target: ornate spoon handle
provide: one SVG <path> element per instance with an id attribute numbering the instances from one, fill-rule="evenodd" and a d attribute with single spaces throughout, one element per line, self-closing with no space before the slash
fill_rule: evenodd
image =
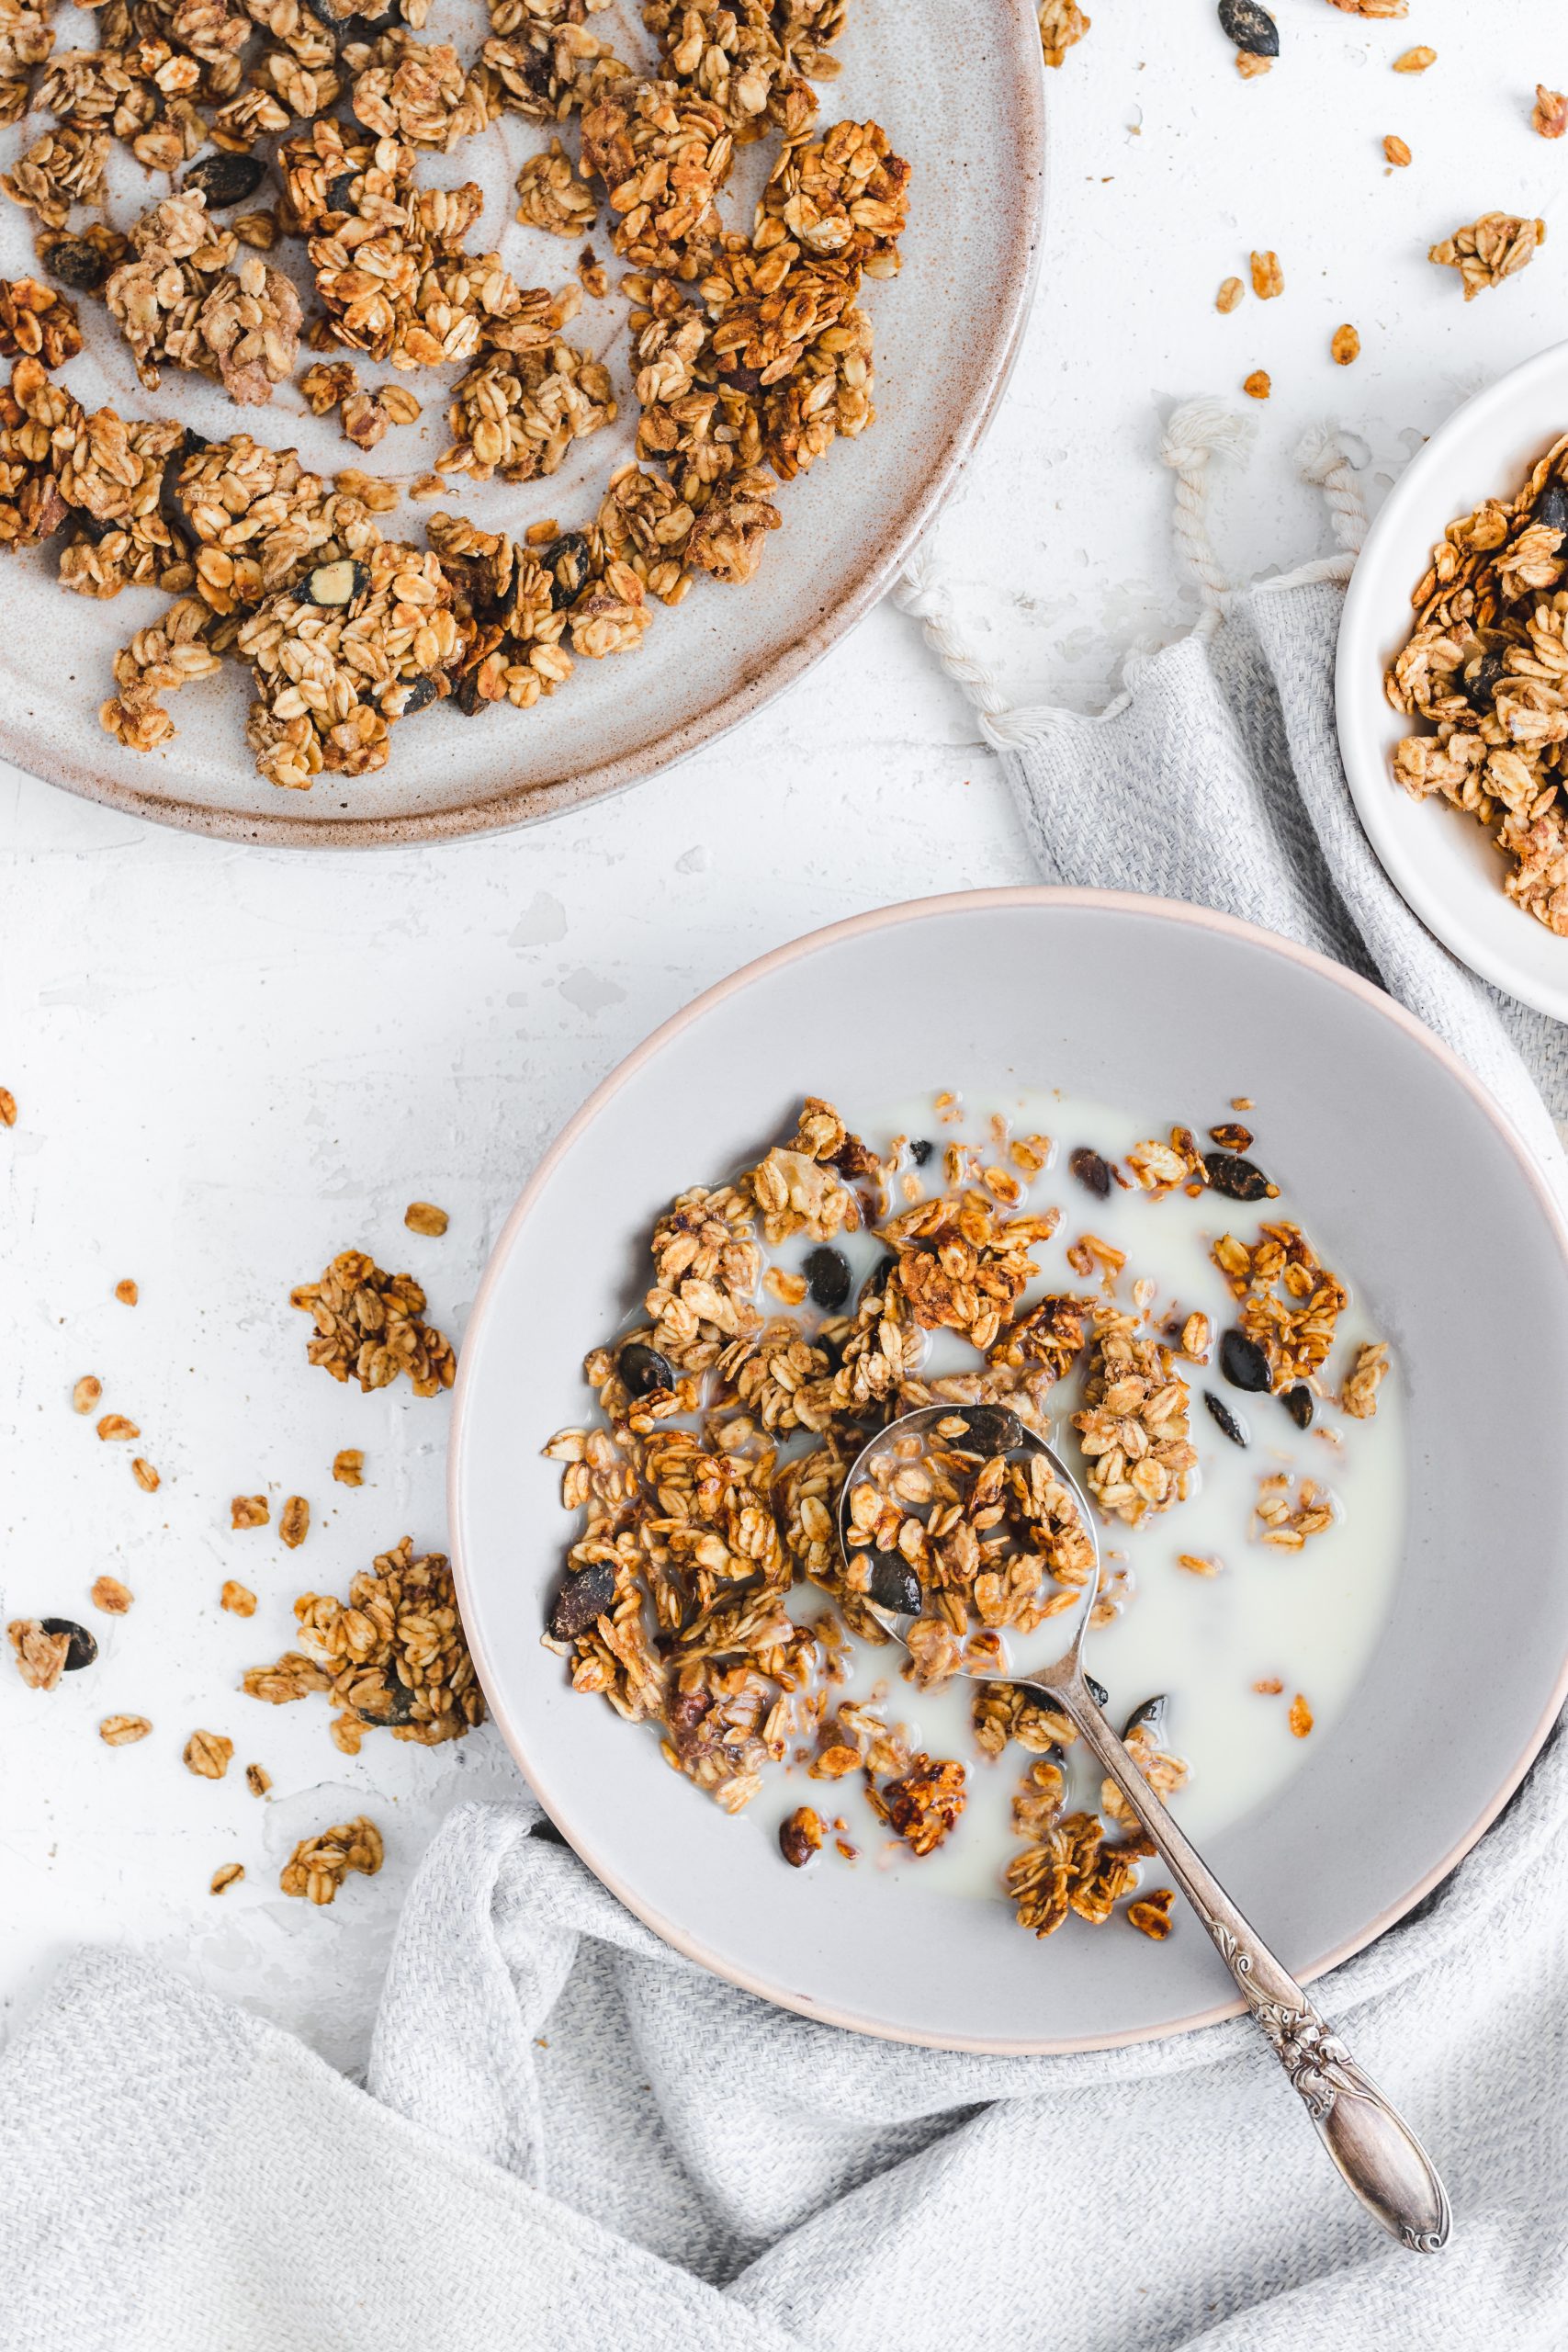
<path id="1" fill-rule="evenodd" d="M 1253 2017 L 1270 2043 L 1340 2175 L 1369 2211 L 1409 2250 L 1426 2253 L 1440 2250 L 1449 2236 L 1451 2214 L 1442 2181 L 1414 2132 L 1346 2050 L 1302 1989 L 1257 1935 L 1148 1783 L 1077 1673 L 1037 1687 L 1069 1713 L 1090 1752 L 1121 1791 L 1216 1946 Z"/>

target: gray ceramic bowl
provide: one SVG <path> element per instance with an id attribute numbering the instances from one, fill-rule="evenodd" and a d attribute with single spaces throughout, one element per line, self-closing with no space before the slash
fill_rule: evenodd
<path id="1" fill-rule="evenodd" d="M 1228 1981 L 1197 1932 L 1156 1946 L 1129 1932 L 1068 1929 L 1043 1946 L 1020 1931 L 1002 1905 L 883 1884 L 869 1871 L 792 1873 L 745 1815 L 731 1820 L 661 1765 L 653 1745 L 572 1691 L 538 1634 L 562 1554 L 558 1472 L 536 1447 L 584 1403 L 578 1365 L 586 1340 L 614 1329 L 637 1293 L 637 1240 L 674 1192 L 730 1168 L 774 1133 L 805 1091 L 875 1105 L 937 1087 L 1053 1086 L 1187 1117 L 1185 1105 L 1255 1096 L 1275 1164 L 1331 1234 L 1355 1237 L 1354 1265 L 1406 1381 L 1412 1510 L 1393 1616 L 1350 1705 L 1279 1796 L 1214 1840 L 1211 1859 L 1289 1967 L 1308 1978 L 1371 1940 L 1455 1865 L 1516 1786 L 1563 1700 L 1568 1653 L 1568 1500 L 1540 1440 L 1568 1411 L 1568 1238 L 1540 1176 L 1485 1092 L 1427 1033 L 1378 991 L 1313 955 L 1225 918 L 1162 901 L 1040 888 L 962 895 L 888 909 L 814 934 L 749 967 L 669 1023 L 610 1077 L 552 1147 L 513 1214 L 487 1273 L 463 1350 L 450 1475 L 451 1523 L 465 1619 L 492 1710 L 519 1765 L 573 1846 L 625 1903 L 671 1942 L 730 1979 L 795 2009 L 867 2031 L 939 2045 L 1015 2052 L 1091 2046 L 1179 2030 L 1231 2012 Z"/>

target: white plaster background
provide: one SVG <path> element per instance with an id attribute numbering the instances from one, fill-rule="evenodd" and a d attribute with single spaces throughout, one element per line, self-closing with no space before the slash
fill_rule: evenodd
<path id="1" fill-rule="evenodd" d="M 344 1590 L 353 1569 L 403 1533 L 439 1548 L 447 1402 L 338 1389 L 308 1366 L 287 1289 L 353 1243 L 419 1273 L 439 1324 L 457 1336 L 498 1224 L 547 1140 L 596 1080 L 658 1021 L 740 961 L 834 917 L 932 889 L 1033 878 L 999 773 L 908 622 L 882 607 L 786 698 L 723 744 L 604 807 L 510 838 L 354 857 L 244 850 L 140 826 L 0 768 L 0 1076 L 21 1105 L 0 1161 L 0 1611 L 90 1619 L 101 1662 L 42 1697 L 0 1670 L 0 2018 L 12 2023 L 78 1940 L 123 1939 L 304 2033 L 337 2064 L 358 2064 L 399 1897 L 434 1821 L 464 1794 L 505 1792 L 513 1769 L 491 1731 L 432 1754 L 372 1736 L 355 1761 L 331 1747 L 324 1702 L 270 1711 L 238 1693 L 240 1668 L 288 1645 L 297 1589 Z M 1179 634 L 1195 608 L 1168 549 L 1168 481 L 1155 456 L 1160 420 L 1179 399 L 1272 373 L 1250 469 L 1224 480 L 1214 537 L 1235 573 L 1286 567 L 1330 544 L 1319 502 L 1294 480 L 1290 455 L 1308 422 L 1333 415 L 1361 435 L 1369 503 L 1460 398 L 1562 333 L 1568 154 L 1528 129 L 1533 83 L 1568 84 L 1568 25 L 1558 0 L 1415 0 L 1405 23 L 1368 24 L 1313 0 L 1275 0 L 1288 53 L 1267 80 L 1243 85 L 1206 0 L 1097 0 L 1093 33 L 1051 80 L 1052 215 L 1034 322 L 1004 409 L 941 528 L 941 548 L 977 639 L 1018 697 L 1100 707 L 1130 645 Z M 1546 214 L 1555 234 L 1524 278 L 1471 305 L 1424 257 L 1428 242 L 1489 207 Z M 389 1867 L 321 1914 L 277 1894 L 276 1869 L 295 1837 L 364 1808 L 386 1825 Z M 301 1553 L 227 1525 L 231 1495 L 305 1493 L 315 1521 Z M 1255 244 L 1280 252 L 1287 293 L 1220 318 L 1213 294 Z M 72 1381 L 88 1369 L 144 1432 L 137 1448 L 104 1444 L 68 1408 Z M 236 1768 L 217 1786 L 186 1773 L 179 1750 L 198 1724 L 236 1739 Z M 110 1752 L 94 1728 L 109 1711 L 150 1714 L 150 1739 Z M 400 1212 L 416 1196 L 451 1210 L 444 1241 L 405 1235 Z M 108 1570 L 138 1596 L 128 1618 L 98 1618 L 85 1593 Z M 249 1623 L 218 1611 L 219 1584 L 232 1573 L 262 1595 Z M 331 1484 L 332 1455 L 351 1443 L 367 1453 L 363 1490 Z M 1391 59 L 1416 39 L 1440 52 L 1425 78 L 1394 77 Z M 1344 373 L 1326 356 L 1342 319 L 1359 327 L 1364 356 Z M 239 1767 L 254 1757 L 274 1775 L 270 1804 L 247 1795 Z M 232 1858 L 248 1878 L 218 1902 L 207 1881 Z M 1414 165 L 1385 172 L 1384 131 L 1407 139 Z M 133 1450 L 164 1474 L 156 1497 L 131 1483 Z M 133 1311 L 109 1295 L 122 1274 L 141 1284 Z"/>

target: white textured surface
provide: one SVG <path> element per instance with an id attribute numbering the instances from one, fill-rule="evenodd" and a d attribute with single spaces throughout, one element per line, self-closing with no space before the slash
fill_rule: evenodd
<path id="1" fill-rule="evenodd" d="M 0 1669 L 0 1981 L 12 2014 L 81 1939 L 126 1939 L 305 2032 L 334 2061 L 356 2064 L 396 1902 L 432 1820 L 459 1794 L 504 1790 L 511 1769 L 491 1733 L 431 1755 L 372 1736 L 357 1762 L 331 1747 L 322 1701 L 271 1712 L 237 1693 L 239 1669 L 287 1645 L 297 1589 L 344 1590 L 352 1569 L 403 1532 L 439 1546 L 446 1402 L 358 1396 L 308 1369 L 287 1288 L 355 1242 L 427 1280 L 434 1317 L 457 1334 L 495 1226 L 547 1136 L 620 1054 L 693 992 L 763 947 L 855 909 L 938 888 L 1033 878 L 995 765 L 908 622 L 882 608 L 796 692 L 722 747 L 603 808 L 511 839 L 355 860 L 247 852 L 139 827 L 10 774 L 0 775 L 0 1074 L 21 1114 L 1 1139 L 0 1608 L 93 1619 L 102 1661 L 45 1698 Z M 1561 333 L 1563 236 L 1520 281 L 1466 307 L 1425 245 L 1488 205 L 1549 212 L 1568 158 L 1527 128 L 1532 82 L 1568 79 L 1554 0 L 1509 0 L 1507 44 L 1467 0 L 1424 0 L 1405 24 L 1370 25 L 1304 0 L 1279 0 L 1288 56 L 1266 81 L 1243 85 L 1206 7 L 1137 13 L 1110 3 L 1053 84 L 1053 220 L 1032 334 L 1000 418 L 941 538 L 987 655 L 1019 694 L 1097 707 L 1131 643 L 1176 635 L 1195 607 L 1168 553 L 1168 482 L 1153 458 L 1160 416 L 1180 397 L 1230 388 L 1260 364 L 1275 377 L 1249 475 L 1224 486 L 1214 537 L 1235 571 L 1284 567 L 1331 544 L 1319 501 L 1292 480 L 1289 455 L 1306 423 L 1334 413 L 1365 435 L 1369 503 L 1458 398 Z M 293 1838 L 365 1806 L 387 1826 L 389 1869 L 319 1915 L 276 1894 L 276 1865 Z M 307 1494 L 316 1526 L 297 1555 L 267 1531 L 229 1532 L 231 1494 Z M 1280 254 L 1285 298 L 1218 317 L 1213 292 L 1256 243 Z M 137 1448 L 103 1445 L 67 1406 L 73 1378 L 90 1368 L 144 1432 Z M 179 1748 L 197 1724 L 234 1736 L 237 1766 L 218 1787 L 186 1774 Z M 111 1753 L 92 1727 L 117 1709 L 152 1715 L 153 1737 Z M 96 1619 L 85 1589 L 106 1569 L 138 1593 L 128 1619 Z M 420 1196 L 453 1212 L 444 1242 L 404 1235 L 400 1210 Z M 218 1585 L 233 1573 L 263 1597 L 249 1624 L 217 1611 Z M 1393 77 L 1387 62 L 1416 38 L 1440 51 L 1427 77 Z M 355 1443 L 369 1457 L 361 1492 L 330 1484 L 332 1454 Z M 1351 319 L 1365 354 L 1348 373 L 1327 362 L 1328 335 Z M 248 1797 L 238 1767 L 254 1756 L 275 1775 L 270 1806 Z M 1385 176 L 1378 141 L 1391 129 L 1409 140 L 1413 167 Z M 207 1879 L 224 1860 L 245 1860 L 247 1882 L 214 1902 Z M 131 1483 L 133 1450 L 164 1474 L 156 1497 Z M 134 1311 L 109 1297 L 125 1273 L 142 1284 Z"/>

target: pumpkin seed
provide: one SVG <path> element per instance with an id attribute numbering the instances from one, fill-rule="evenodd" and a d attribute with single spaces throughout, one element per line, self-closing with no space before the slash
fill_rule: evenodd
<path id="1" fill-rule="evenodd" d="M 1249 1442 L 1245 1425 L 1233 1414 L 1227 1405 L 1214 1393 L 1205 1390 L 1203 1396 L 1205 1404 L 1212 1416 L 1224 1435 L 1238 1446 L 1246 1448 Z"/>
<path id="2" fill-rule="evenodd" d="M 561 1641 L 575 1639 L 608 1610 L 614 1596 L 615 1572 L 611 1562 L 599 1562 L 566 1576 L 552 1610 L 548 1629 L 552 1638 Z"/>
<path id="3" fill-rule="evenodd" d="M 842 1306 L 848 1297 L 852 1279 L 849 1262 L 840 1250 L 823 1245 L 813 1250 L 803 1263 L 811 1300 L 819 1307 L 830 1312 Z"/>
<path id="4" fill-rule="evenodd" d="M 1108 1198 L 1111 1188 L 1112 1175 L 1109 1163 L 1096 1152 L 1085 1146 L 1073 1150 L 1068 1162 L 1070 1172 L 1089 1191 L 1100 1198 Z"/>
<path id="5" fill-rule="evenodd" d="M 1223 30 L 1238 50 L 1250 54 L 1271 58 L 1280 54 L 1280 38 L 1276 22 L 1256 0 L 1219 0 L 1217 14 Z"/>
<path id="6" fill-rule="evenodd" d="M 1312 1391 L 1303 1384 L 1298 1383 L 1283 1395 L 1282 1401 L 1288 1413 L 1298 1428 L 1304 1430 L 1312 1425 L 1314 1413 L 1314 1400 Z"/>
<path id="7" fill-rule="evenodd" d="M 957 1408 L 967 1428 L 967 1450 L 981 1452 L 988 1458 L 1011 1453 L 1025 1442 L 1025 1430 L 1018 1416 L 1008 1408 L 993 1405 Z"/>
<path id="8" fill-rule="evenodd" d="M 1271 1385 L 1270 1369 L 1265 1352 L 1249 1338 L 1236 1328 L 1226 1331 L 1222 1340 L 1220 1365 L 1223 1375 L 1229 1384 L 1247 1393 L 1266 1393 Z"/>
<path id="9" fill-rule="evenodd" d="M 1162 1733 L 1168 1704 L 1168 1694 L 1160 1693 L 1142 1702 L 1127 1718 L 1120 1735 L 1124 1744 L 1136 1730 L 1143 1730 L 1156 1737 Z"/>
<path id="10" fill-rule="evenodd" d="M 1215 1151 L 1205 1154 L 1203 1162 L 1212 1188 L 1226 1197 L 1241 1203 L 1253 1203 L 1269 1197 L 1275 1192 L 1269 1178 L 1249 1160 L 1234 1152 Z"/>
<path id="11" fill-rule="evenodd" d="M 881 1607 L 899 1615 L 919 1616 L 923 1605 L 921 1588 L 912 1567 L 897 1554 L 879 1556 L 872 1571 L 869 1597 Z"/>
<path id="12" fill-rule="evenodd" d="M 642 1343 L 633 1342 L 623 1347 L 618 1353 L 617 1365 L 624 1382 L 634 1396 L 647 1396 L 661 1390 L 673 1390 L 675 1377 L 670 1363 L 659 1351 Z"/>
<path id="13" fill-rule="evenodd" d="M 220 153 L 195 164 L 186 170 L 179 184 L 183 192 L 203 194 L 209 212 L 229 209 L 253 196 L 265 176 L 265 165 L 260 157 L 244 153 Z"/>
<path id="14" fill-rule="evenodd" d="M 366 568 L 350 558 L 342 558 L 315 567 L 305 581 L 305 600 L 324 607 L 344 607 L 367 587 L 369 575 Z"/>
<path id="15" fill-rule="evenodd" d="M 42 1632 L 52 1636 L 69 1636 L 69 1645 L 62 1670 L 67 1672 L 76 1671 L 93 1663 L 98 1655 L 98 1646 L 91 1631 L 73 1621 L 51 1617 L 40 1620 Z"/>

